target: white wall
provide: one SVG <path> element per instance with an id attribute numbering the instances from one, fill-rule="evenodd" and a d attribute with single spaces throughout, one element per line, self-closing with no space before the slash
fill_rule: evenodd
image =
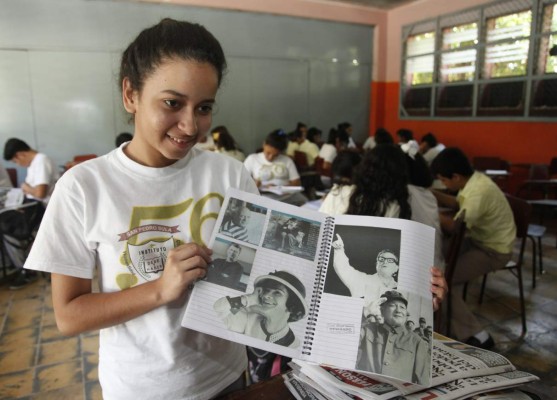
<path id="1" fill-rule="evenodd" d="M 167 16 L 198 22 L 206 26 L 221 41 L 229 62 L 229 70 L 217 100 L 219 110 L 212 125 L 225 124 L 247 152 L 255 151 L 267 133 L 276 128 L 293 129 L 299 120 L 317 126 L 326 132 L 334 124 L 345 120 L 353 122 L 357 138 L 366 138 L 368 130 L 369 103 L 373 34 L 370 26 L 296 18 L 292 17 L 208 9 L 185 6 L 85 0 L 3 0 L 0 16 L 0 104 L 2 108 L 0 119 L 0 144 L 10 137 L 20 137 L 33 147 L 50 155 L 60 166 L 77 154 L 90 153 L 102 154 L 113 148 L 115 135 L 124 130 L 132 131 L 122 107 L 116 81 L 120 52 L 141 30 Z M 359 65 L 352 65 L 352 59 L 358 59 Z"/>

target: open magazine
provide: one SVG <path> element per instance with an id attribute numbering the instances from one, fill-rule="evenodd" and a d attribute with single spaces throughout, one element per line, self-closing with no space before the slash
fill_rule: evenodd
<path id="1" fill-rule="evenodd" d="M 208 268 L 207 277 L 194 285 L 182 322 L 185 327 L 289 357 L 346 369 L 370 372 L 430 387 L 433 313 L 430 286 L 430 267 L 433 263 L 434 229 L 408 220 L 355 216 L 330 216 L 230 188 L 227 193 L 209 245 L 213 250 L 213 264 Z"/>
<path id="2" fill-rule="evenodd" d="M 329 396 L 333 387 L 338 399 L 338 390 L 342 391 L 343 396 L 355 396 L 362 399 L 375 400 L 400 399 L 453 399 L 467 397 L 477 393 L 487 392 L 496 389 L 514 387 L 539 379 L 528 373 L 516 370 L 515 366 L 506 358 L 494 352 L 467 345 L 451 339 L 441 340 L 433 339 L 433 374 L 430 388 L 426 388 L 413 384 L 404 383 L 371 374 L 367 374 L 320 365 L 312 364 L 296 360 L 291 363 L 294 374 L 287 379 L 294 377 L 324 393 Z"/>

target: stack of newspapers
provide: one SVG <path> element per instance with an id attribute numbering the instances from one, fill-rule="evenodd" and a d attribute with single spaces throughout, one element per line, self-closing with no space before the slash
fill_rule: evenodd
<path id="1" fill-rule="evenodd" d="M 496 353 L 467 345 L 450 339 L 444 340 L 433 339 L 433 365 L 431 386 L 427 388 L 416 384 L 389 379 L 384 376 L 347 370 L 295 360 L 291 362 L 292 371 L 284 375 L 286 385 L 298 400 L 315 399 L 319 400 L 366 399 L 372 400 L 403 399 L 419 400 L 442 399 L 446 400 L 471 398 L 484 399 L 494 398 L 505 399 L 531 399 L 521 392 L 507 393 L 500 397 L 483 396 L 473 397 L 478 394 L 512 388 L 540 379 L 526 372 L 519 371 L 504 357 Z"/>

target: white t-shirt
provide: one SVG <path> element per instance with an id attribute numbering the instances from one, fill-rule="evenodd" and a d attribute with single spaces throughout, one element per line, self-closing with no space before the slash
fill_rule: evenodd
<path id="1" fill-rule="evenodd" d="M 333 161 L 337 155 L 337 150 L 335 146 L 331 144 L 327 143 L 326 143 L 322 145 L 322 146 L 319 153 L 319 157 L 323 158 L 324 162 L 332 163 Z"/>
<path id="2" fill-rule="evenodd" d="M 263 152 L 249 155 L 244 162 L 244 165 L 253 178 L 253 179 L 258 180 L 264 185 L 288 185 L 290 181 L 299 179 L 300 177 L 295 165 L 292 159 L 280 153 L 272 162 L 267 161 Z"/>
<path id="3" fill-rule="evenodd" d="M 56 182 L 60 175 L 56 166 L 52 160 L 43 153 L 36 153 L 27 170 L 25 181 L 27 184 L 33 187 L 44 184 L 48 185 L 47 194 L 44 199 L 39 199 L 46 205 L 49 201 L 53 191 Z M 32 195 L 27 195 L 28 198 L 35 199 Z"/>
<path id="4" fill-rule="evenodd" d="M 369 150 L 373 149 L 376 145 L 376 144 L 375 140 L 373 136 L 371 136 L 367 138 L 362 147 L 364 151 L 365 150 Z"/>
<path id="5" fill-rule="evenodd" d="M 433 160 L 439 153 L 445 149 L 445 145 L 439 143 L 439 144 L 434 147 L 430 149 L 424 154 L 423 155 L 424 158 L 428 164 L 430 166 Z"/>
<path id="6" fill-rule="evenodd" d="M 355 188 L 355 185 L 342 185 L 334 184 L 331 190 L 328 192 L 319 209 L 320 212 L 326 213 L 330 215 L 341 215 L 346 213 L 348 209 L 349 203 L 350 198 Z"/>
<path id="7" fill-rule="evenodd" d="M 48 206 L 32 250 L 25 264 L 26 268 L 51 272 L 92 280 L 97 265 L 101 292 L 116 292 L 130 286 L 158 279 L 162 273 L 168 250 L 184 242 L 207 243 L 226 190 L 231 186 L 257 194 L 254 182 L 238 161 L 215 153 L 193 149 L 181 160 L 166 168 L 150 168 L 134 162 L 119 148 L 105 155 L 72 168 L 62 176 Z M 245 347 L 228 341 L 183 328 L 180 324 L 186 304 L 185 298 L 181 304 L 162 306 L 132 320 L 100 330 L 99 375 L 104 399 L 209 399 L 240 377 L 247 364 Z"/>
<path id="8" fill-rule="evenodd" d="M 428 189 L 412 185 L 407 185 L 409 194 L 408 202 L 409 202 L 412 212 L 411 219 L 414 221 L 419 222 L 432 227 L 435 229 L 435 246 L 434 265 L 442 269 L 444 269 L 445 264 L 442 249 L 442 233 L 440 225 L 438 204 L 436 199 L 432 192 Z"/>

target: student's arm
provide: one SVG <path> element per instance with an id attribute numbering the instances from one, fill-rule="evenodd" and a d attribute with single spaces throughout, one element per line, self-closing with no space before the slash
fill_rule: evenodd
<path id="1" fill-rule="evenodd" d="M 21 186 L 22 191 L 27 195 L 29 195 L 37 199 L 44 199 L 46 196 L 48 192 L 49 185 L 45 184 L 41 184 L 34 186 L 32 186 L 24 182 Z"/>
<path id="2" fill-rule="evenodd" d="M 293 179 L 295 180 L 290 180 L 289 183 L 290 186 L 300 186 L 301 184 L 301 179 Z"/>
<path id="3" fill-rule="evenodd" d="M 79 278 L 58 274 L 52 274 L 52 296 L 57 326 L 64 335 L 75 335 L 86 331 L 104 328 L 120 324 L 140 316 L 156 308 L 179 299 L 184 295 L 190 285 L 197 280 L 205 276 L 207 266 L 211 261 L 212 251 L 196 244 L 190 243 L 169 251 L 163 274 L 158 280 L 153 281 L 120 291 L 111 293 L 92 293 L 92 280 Z"/>
<path id="4" fill-rule="evenodd" d="M 450 195 L 439 191 L 434 189 L 430 190 L 436 198 L 439 206 L 444 207 L 450 208 L 456 210 L 458 210 L 459 206 L 458 202 L 455 196 Z"/>

